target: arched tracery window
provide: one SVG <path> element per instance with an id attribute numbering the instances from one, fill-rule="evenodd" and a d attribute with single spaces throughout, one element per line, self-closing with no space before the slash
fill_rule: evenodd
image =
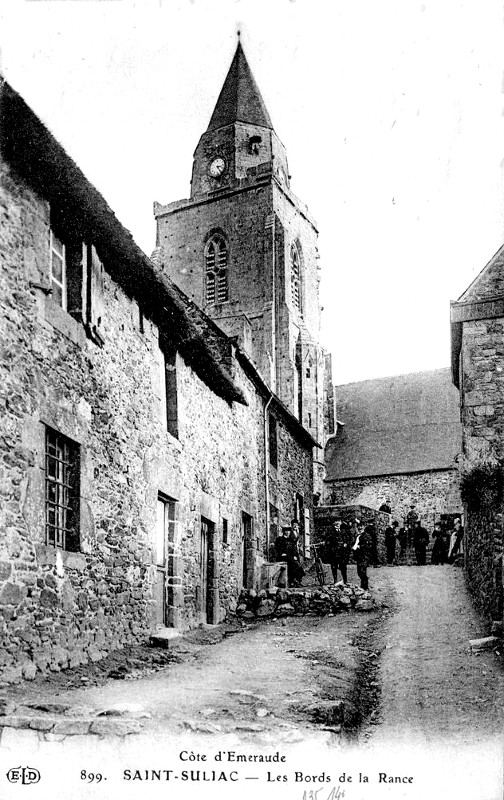
<path id="1" fill-rule="evenodd" d="M 291 277 L 291 297 L 293 306 L 298 312 L 302 313 L 301 298 L 301 263 L 299 251 L 296 245 L 294 243 L 291 247 L 290 257 Z"/>
<path id="2" fill-rule="evenodd" d="M 206 278 L 206 302 L 210 304 L 226 302 L 229 298 L 228 279 L 228 247 L 225 238 L 220 234 L 215 234 L 206 245 L 205 254 Z"/>

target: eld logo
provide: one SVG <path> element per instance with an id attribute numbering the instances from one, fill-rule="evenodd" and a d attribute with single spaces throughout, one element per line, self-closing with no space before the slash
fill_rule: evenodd
<path id="1" fill-rule="evenodd" d="M 16 783 L 29 784 L 38 783 L 40 780 L 40 773 L 37 769 L 28 767 L 17 767 L 9 770 L 7 774 L 7 778 L 10 783 Z"/>

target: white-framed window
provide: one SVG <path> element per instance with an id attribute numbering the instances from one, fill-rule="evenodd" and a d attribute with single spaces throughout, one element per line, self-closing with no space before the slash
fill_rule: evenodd
<path id="1" fill-rule="evenodd" d="M 67 309 L 66 270 L 66 250 L 65 245 L 55 234 L 51 229 L 50 234 L 50 279 L 53 301 L 64 309 Z"/>
<path id="2" fill-rule="evenodd" d="M 45 492 L 46 544 L 65 550 L 78 551 L 80 546 L 79 519 L 80 499 L 79 495 L 80 479 L 80 454 L 79 445 L 51 428 L 46 427 L 45 444 Z"/>
<path id="3" fill-rule="evenodd" d="M 102 324 L 105 310 L 103 289 L 104 273 L 104 266 L 94 245 L 83 240 L 79 232 L 65 220 L 57 210 L 52 209 L 49 226 L 48 273 L 50 289 L 50 298 L 53 304 L 58 306 L 83 325 L 89 338 L 101 347 L 104 343 Z M 49 318 L 53 323 L 62 317 L 48 307 Z"/>

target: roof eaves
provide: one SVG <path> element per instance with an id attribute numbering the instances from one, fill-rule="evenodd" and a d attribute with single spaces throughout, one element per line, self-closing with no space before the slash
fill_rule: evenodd
<path id="1" fill-rule="evenodd" d="M 289 410 L 280 399 L 269 387 L 266 381 L 248 355 L 236 345 L 236 357 L 239 362 L 247 374 L 261 392 L 267 397 L 271 397 L 273 405 L 278 411 L 289 429 L 296 435 L 298 439 L 312 447 L 320 448 L 321 446 L 311 435 L 295 416 Z"/>

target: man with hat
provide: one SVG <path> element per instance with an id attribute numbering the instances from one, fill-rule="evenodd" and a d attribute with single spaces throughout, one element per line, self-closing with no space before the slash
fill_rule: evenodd
<path id="1" fill-rule="evenodd" d="M 389 498 L 385 498 L 387 499 L 381 505 L 380 504 L 379 511 L 390 514 L 392 512 L 390 500 Z"/>
<path id="2" fill-rule="evenodd" d="M 384 537 L 386 552 L 387 563 L 392 565 L 395 559 L 396 544 L 396 540 L 398 532 L 398 522 L 394 521 L 391 526 L 388 526 L 385 530 Z"/>
<path id="3" fill-rule="evenodd" d="M 420 520 L 418 520 L 414 523 L 413 534 L 413 541 L 417 565 L 422 566 L 426 565 L 426 549 L 429 542 L 429 536 L 427 531 L 421 524 Z"/>
<path id="4" fill-rule="evenodd" d="M 370 562 L 371 544 L 371 527 L 362 525 L 359 521 L 357 525 L 357 535 L 352 549 L 352 553 L 357 566 L 357 573 L 360 579 L 362 589 L 368 590 L 369 586 L 367 571 Z"/>
<path id="5" fill-rule="evenodd" d="M 299 585 L 304 571 L 301 566 L 300 561 L 299 550 L 296 537 L 291 526 L 284 526 L 281 530 L 281 535 L 276 538 L 275 545 L 275 560 L 281 562 L 286 562 L 287 566 L 288 585 L 295 586 Z"/>
<path id="6" fill-rule="evenodd" d="M 333 523 L 325 541 L 325 551 L 332 570 L 334 581 L 337 582 L 337 571 L 340 570 L 343 582 L 347 584 L 347 566 L 349 561 L 352 542 L 352 535 L 348 526 L 345 522 L 338 519 Z"/>
<path id="7" fill-rule="evenodd" d="M 288 526 L 282 527 L 280 535 L 276 538 L 274 548 L 275 546 L 275 560 L 279 562 L 287 562 L 288 558 L 289 544 L 289 536 L 292 529 Z"/>

